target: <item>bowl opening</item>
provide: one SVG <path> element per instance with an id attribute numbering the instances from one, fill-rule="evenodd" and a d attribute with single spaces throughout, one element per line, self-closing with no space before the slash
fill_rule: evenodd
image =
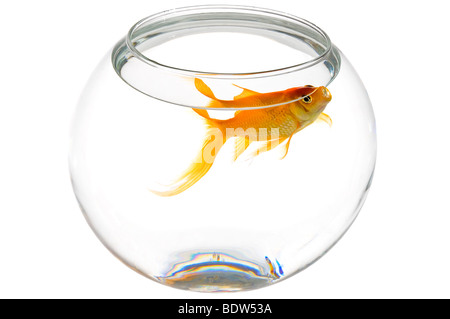
<path id="1" fill-rule="evenodd" d="M 290 72 L 305 68 L 320 62 L 331 49 L 331 41 L 325 32 L 310 22 L 287 14 L 270 10 L 243 6 L 197 6 L 166 11 L 146 18 L 138 22 L 130 29 L 126 40 L 129 48 L 137 58 L 150 65 L 193 76 L 208 77 L 212 75 L 216 76 L 256 77 L 285 72 Z M 261 65 L 258 70 L 249 70 L 224 71 L 224 68 L 238 64 L 238 69 L 253 61 L 256 54 Z M 195 69 L 179 66 L 180 60 L 195 59 L 204 62 L 206 66 Z M 174 52 L 178 59 L 167 59 L 170 51 L 176 49 L 177 45 L 183 46 L 183 50 Z M 214 60 L 216 69 L 208 69 L 208 60 Z M 155 52 L 155 48 L 165 52 Z M 269 67 L 278 63 L 279 67 Z M 170 48 L 161 48 L 168 45 L 170 43 Z M 171 65 L 164 60 L 174 62 Z"/>
<path id="2" fill-rule="evenodd" d="M 226 100 L 232 100 L 238 93 L 236 88 L 243 88 L 262 93 L 283 91 L 291 88 L 309 85 L 316 87 L 325 86 L 331 83 L 338 73 L 340 66 L 339 54 L 324 31 L 306 20 L 287 14 L 271 10 L 252 7 L 238 6 L 209 5 L 181 8 L 162 12 L 141 20 L 130 29 L 126 37 L 115 46 L 112 53 L 112 63 L 118 75 L 131 86 L 142 93 L 160 100 L 179 105 L 198 108 L 208 108 L 208 98 L 198 92 L 195 85 L 196 78 L 206 82 L 217 97 Z M 280 102 L 286 105 L 299 99 Z M 167 87 L 175 88 L 168 92 Z M 258 106 L 245 108 L 262 108 Z"/>

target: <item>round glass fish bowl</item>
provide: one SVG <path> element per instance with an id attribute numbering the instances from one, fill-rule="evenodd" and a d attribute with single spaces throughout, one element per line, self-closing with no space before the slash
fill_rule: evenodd
<path id="1" fill-rule="evenodd" d="M 364 201 L 370 186 L 376 158 L 376 134 L 373 110 L 364 86 L 350 63 L 324 32 L 314 24 L 292 15 L 265 9 L 237 6 L 202 6 L 176 9 L 150 16 L 137 23 L 103 58 L 91 77 L 82 95 L 73 120 L 69 160 L 73 188 L 87 222 L 104 245 L 121 261 L 140 274 L 162 284 L 181 289 L 206 292 L 250 290 L 267 286 L 288 278 L 312 264 L 333 246 L 352 224 Z"/>

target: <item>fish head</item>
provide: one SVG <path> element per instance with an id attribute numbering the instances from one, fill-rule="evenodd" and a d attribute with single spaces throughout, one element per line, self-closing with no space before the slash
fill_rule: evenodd
<path id="1" fill-rule="evenodd" d="M 330 91 L 324 86 L 318 87 L 314 87 L 309 85 L 292 89 L 291 90 L 289 98 L 297 100 L 295 109 L 297 117 L 301 120 L 313 120 L 322 113 L 325 108 L 332 98 Z"/>
<path id="2" fill-rule="evenodd" d="M 325 108 L 332 98 L 330 91 L 324 86 L 319 87 L 315 87 L 307 86 L 308 90 L 300 90 L 302 95 L 298 97 L 300 98 L 299 102 L 308 113 L 321 113 Z"/>

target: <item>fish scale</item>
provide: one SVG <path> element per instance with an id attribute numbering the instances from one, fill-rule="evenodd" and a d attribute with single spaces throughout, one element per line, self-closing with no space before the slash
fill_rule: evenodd
<path id="1" fill-rule="evenodd" d="M 267 134 L 267 138 L 271 139 L 271 133 L 277 128 L 279 137 L 289 137 L 299 126 L 298 120 L 295 119 L 294 115 L 290 110 L 290 104 L 289 104 L 270 109 L 263 109 L 238 111 L 235 117 L 224 121 L 216 121 L 217 125 L 224 131 L 228 128 L 234 129 L 237 134 L 234 136 L 242 136 L 251 133 L 249 130 L 253 129 L 256 131 L 257 135 L 255 139 L 262 140 L 260 134 Z M 243 130 L 236 130 L 240 128 Z"/>

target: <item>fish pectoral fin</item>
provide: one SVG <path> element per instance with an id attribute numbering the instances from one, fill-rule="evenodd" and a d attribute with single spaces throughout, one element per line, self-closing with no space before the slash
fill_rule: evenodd
<path id="1" fill-rule="evenodd" d="M 242 98 L 256 95 L 260 94 L 262 94 L 255 91 L 250 90 L 239 86 L 235 84 L 232 84 L 235 86 L 244 90 L 238 95 L 234 97 L 234 101 L 235 100 Z"/>
<path id="2" fill-rule="evenodd" d="M 217 99 L 212 91 L 204 82 L 204 81 L 196 77 L 194 81 L 196 89 L 202 94 L 209 98 L 214 100 L 219 101 L 219 99 Z"/>
<path id="3" fill-rule="evenodd" d="M 332 120 L 330 116 L 324 113 L 321 113 L 316 120 L 316 122 L 320 122 L 328 124 L 331 128 L 332 125 Z"/>
<path id="4" fill-rule="evenodd" d="M 251 142 L 249 138 L 247 137 L 237 137 L 235 140 L 235 144 L 234 161 L 236 161 L 239 156 L 242 155 L 249 146 Z"/>

